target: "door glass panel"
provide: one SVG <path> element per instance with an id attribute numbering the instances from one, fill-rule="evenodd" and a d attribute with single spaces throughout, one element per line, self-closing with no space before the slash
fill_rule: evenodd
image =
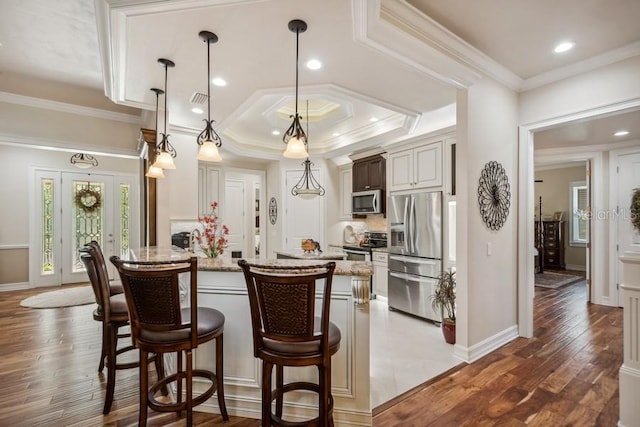
<path id="1" fill-rule="evenodd" d="M 126 184 L 120 184 L 120 204 L 119 208 L 120 216 L 120 228 L 121 232 L 120 239 L 120 256 L 124 256 L 128 251 L 130 247 L 130 214 L 131 216 L 130 207 L 130 185 Z"/>
<path id="2" fill-rule="evenodd" d="M 43 178 L 41 181 L 41 195 L 42 215 L 41 224 L 42 246 L 41 274 L 54 274 L 54 263 L 53 241 L 54 233 L 54 180 L 50 178 Z"/>
<path id="3" fill-rule="evenodd" d="M 73 180 L 73 199 L 72 218 L 73 242 L 71 250 L 72 252 L 72 272 L 81 272 L 85 270 L 84 266 L 80 258 L 78 250 L 88 243 L 95 240 L 101 245 L 103 245 L 104 213 L 104 208 L 103 204 L 105 189 L 104 183 L 99 182 L 77 181 Z"/>

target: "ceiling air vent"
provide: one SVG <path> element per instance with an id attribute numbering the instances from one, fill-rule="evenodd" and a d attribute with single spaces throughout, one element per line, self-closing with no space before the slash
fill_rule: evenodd
<path id="1" fill-rule="evenodd" d="M 206 94 L 195 91 L 192 95 L 189 101 L 193 104 L 202 105 L 206 105 L 207 103 L 208 97 Z"/>

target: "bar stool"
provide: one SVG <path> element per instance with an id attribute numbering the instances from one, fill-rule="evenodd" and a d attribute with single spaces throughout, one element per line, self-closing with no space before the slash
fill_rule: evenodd
<path id="1" fill-rule="evenodd" d="M 331 394 L 331 358 L 339 349 L 341 337 L 339 328 L 329 320 L 332 280 L 335 267 L 335 262 L 304 267 L 268 266 L 252 264 L 240 259 L 239 264 L 245 276 L 250 305 L 254 348 L 254 356 L 262 360 L 262 426 L 319 426 L 324 427 L 333 425 L 333 398 Z M 302 422 L 287 421 L 282 418 L 284 394 L 296 390 L 309 390 L 317 393 L 319 398 L 318 417 Z M 283 371 L 285 367 L 317 366 L 319 376 L 318 384 L 301 381 L 283 384 Z M 315 316 L 316 283 L 325 283 L 322 292 L 321 316 Z M 276 366 L 276 388 L 272 389 L 272 369 Z M 277 401 L 274 414 L 271 409 L 273 400 Z"/>
<path id="2" fill-rule="evenodd" d="M 110 260 L 118 269 L 123 286 L 130 318 L 133 341 L 140 353 L 140 393 L 139 426 L 146 426 L 148 407 L 156 411 L 165 412 L 187 412 L 187 425 L 191 426 L 193 422 L 192 408 L 204 402 L 217 392 L 218 404 L 224 421 L 229 420 L 224 399 L 223 376 L 223 334 L 225 319 L 223 313 L 212 308 L 197 307 L 197 257 L 192 257 L 187 263 L 146 265 L 142 266 L 128 264 L 113 255 Z M 149 351 L 157 354 L 177 353 L 176 373 L 161 379 L 149 387 L 148 372 L 145 368 Z M 193 368 L 192 351 L 199 345 L 215 339 L 216 355 L 216 372 Z M 181 308 L 180 303 L 179 277 L 181 273 L 190 273 L 190 308 Z M 175 402 L 161 402 L 155 399 L 156 392 L 173 382 L 177 382 Z M 193 376 L 210 381 L 211 385 L 197 397 L 193 397 Z M 182 401 L 182 387 L 183 379 L 186 383 L 186 400 Z M 183 351 L 186 355 L 186 373 L 183 367 Z"/>
<path id="3" fill-rule="evenodd" d="M 101 358 L 98 370 L 102 373 L 106 358 L 107 376 L 107 386 L 103 414 L 109 414 L 114 398 L 116 370 L 138 368 L 138 361 L 123 363 L 117 363 L 118 356 L 135 349 L 133 345 L 118 348 L 118 339 L 129 338 L 132 334 L 118 332 L 121 328 L 129 325 L 129 316 L 127 310 L 126 301 L 121 287 L 113 289 L 110 285 L 107 269 L 101 249 L 97 242 L 91 242 L 79 250 L 81 259 L 85 266 L 93 289 L 97 307 L 93 314 L 94 320 L 102 322 L 102 333 Z M 158 376 L 162 377 L 164 373 L 162 359 L 154 357 L 148 361 L 155 362 Z"/>
<path id="4" fill-rule="evenodd" d="M 103 253 L 99 244 L 95 240 L 85 244 L 85 247 L 79 250 L 82 260 L 82 253 L 88 253 L 89 248 L 93 248 L 92 256 L 95 263 L 96 272 L 101 271 L 100 275 L 96 281 L 90 279 L 98 307 L 94 314 L 94 320 L 102 322 L 102 346 L 98 372 L 102 372 L 104 368 L 107 355 L 108 343 L 109 345 L 108 329 L 103 321 L 103 305 L 102 301 L 107 295 L 112 296 L 119 294 L 123 294 L 123 290 L 121 281 L 109 280 L 107 268 Z M 108 288 L 108 292 L 103 297 L 100 285 L 100 280 L 105 277 L 107 278 Z M 119 338 L 129 337 L 131 334 L 121 334 L 116 336 Z M 131 345 L 130 349 L 135 348 Z"/>

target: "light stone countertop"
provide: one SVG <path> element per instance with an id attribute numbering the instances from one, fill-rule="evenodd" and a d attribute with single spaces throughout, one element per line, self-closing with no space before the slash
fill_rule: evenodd
<path id="1" fill-rule="evenodd" d="M 363 276 L 367 277 L 373 275 L 373 264 L 369 261 L 343 261 L 335 260 L 336 268 L 333 274 L 344 276 Z M 221 258 L 221 263 L 210 258 L 198 258 L 198 271 L 242 272 L 242 270 L 237 263 L 238 259 Z M 323 260 L 287 259 L 257 259 L 245 258 L 251 264 L 270 266 L 305 266 L 322 264 L 328 262 Z"/>
<path id="2" fill-rule="evenodd" d="M 323 252 L 319 253 L 315 252 L 307 253 L 300 251 L 275 251 L 276 255 L 281 255 L 285 257 L 297 259 L 316 260 L 344 260 L 346 256 L 346 253 L 332 252 Z"/>

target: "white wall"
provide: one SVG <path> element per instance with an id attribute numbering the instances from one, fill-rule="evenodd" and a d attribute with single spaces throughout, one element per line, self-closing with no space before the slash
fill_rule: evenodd
<path id="1" fill-rule="evenodd" d="M 48 109 L 31 107 L 3 102 L 0 102 L 0 140 L 9 141 L 14 137 L 23 139 L 30 143 L 48 146 L 57 146 L 81 150 L 136 155 L 137 141 L 139 135 L 141 124 L 128 123 L 100 118 L 55 111 Z"/>
<path id="2" fill-rule="evenodd" d="M 466 90 L 458 91 L 457 144 L 457 271 L 458 311 L 460 318 L 458 323 L 456 353 L 467 360 L 474 360 L 485 352 L 515 337 L 517 320 L 517 126 L 518 101 L 516 93 L 489 79 L 484 79 Z M 507 221 L 499 231 L 491 231 L 484 223 L 480 215 L 477 199 L 477 189 L 479 177 L 484 166 L 489 161 L 498 161 L 506 171 L 511 188 L 511 204 Z M 491 255 L 489 255 L 487 245 L 491 245 Z"/>

